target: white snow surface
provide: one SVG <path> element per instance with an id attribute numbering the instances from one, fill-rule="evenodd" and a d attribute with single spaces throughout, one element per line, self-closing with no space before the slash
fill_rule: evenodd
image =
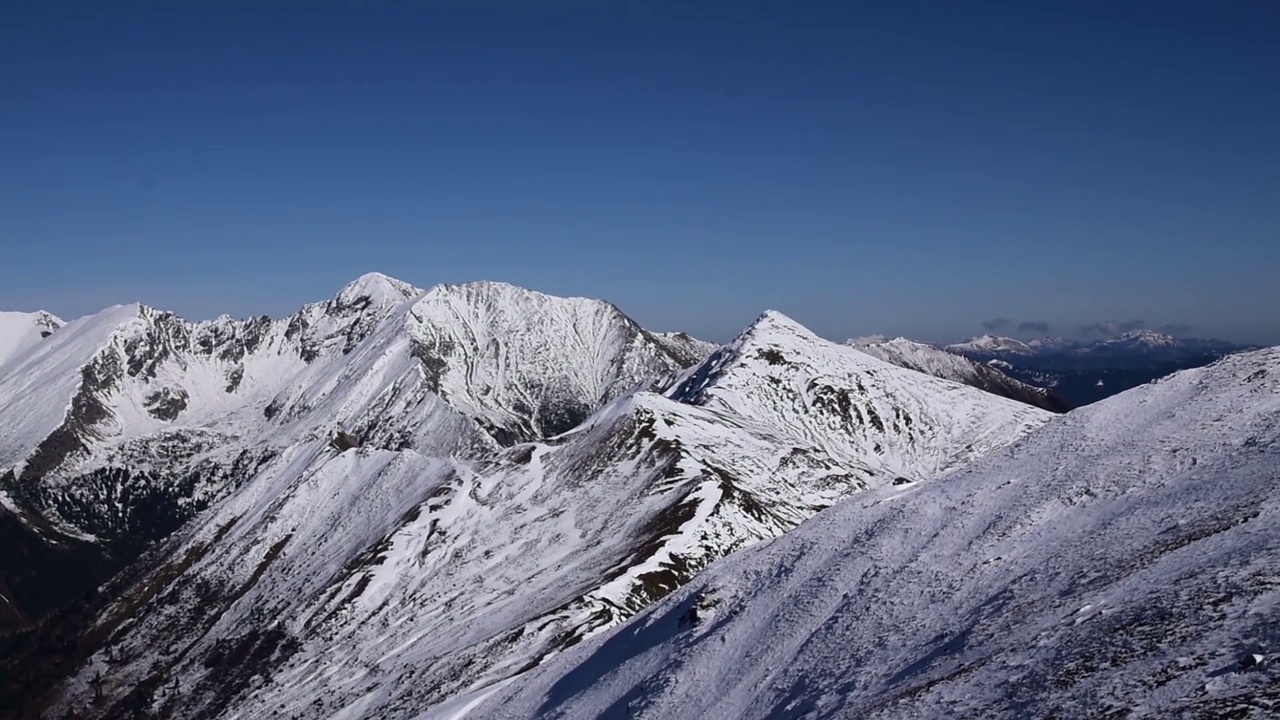
<path id="1" fill-rule="evenodd" d="M 4 367 L 9 360 L 21 354 L 39 343 L 43 339 L 64 324 L 62 320 L 51 314 L 43 311 L 29 313 L 21 312 L 0 311 L 0 378 L 6 373 Z"/>
<path id="2" fill-rule="evenodd" d="M 1183 372 L 1062 416 L 1031 436 L 932 483 L 874 489 L 840 503 L 778 539 L 719 561 L 675 593 L 607 633 L 591 639 L 479 699 L 467 718 L 567 718 L 1238 717 L 1267 718 L 1280 710 L 1280 497 L 1280 347 L 1225 358 L 1212 366 Z"/>

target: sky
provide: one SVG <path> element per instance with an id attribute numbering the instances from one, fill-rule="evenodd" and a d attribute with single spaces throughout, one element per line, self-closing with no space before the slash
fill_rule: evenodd
<path id="1" fill-rule="evenodd" d="M 1280 343 L 1280 4 L 1261 2 L 558 2 L 73 3 L 55 1 L 5 9 L 0 32 L 0 308 L 80 316 L 112 304 L 140 301 L 198 320 L 219 315 L 288 314 L 366 272 L 379 271 L 424 287 L 443 282 L 502 280 L 550 293 L 608 298 L 649 328 L 727 340 L 766 308 L 778 309 L 832 339 L 879 333 L 942 341 L 983 333 L 1099 335 L 1140 326 L 1247 342 Z"/>

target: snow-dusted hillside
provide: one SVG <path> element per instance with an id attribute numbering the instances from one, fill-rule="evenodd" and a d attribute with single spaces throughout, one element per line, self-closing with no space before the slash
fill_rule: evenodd
<path id="1" fill-rule="evenodd" d="M 1185 371 L 1062 417 L 1026 439 L 938 482 L 868 491 L 830 509 L 780 539 L 718 562 L 679 591 L 610 632 L 590 640 L 506 685 L 488 688 L 423 717 L 449 717 L 470 706 L 470 717 L 764 718 L 783 717 L 1274 717 L 1280 706 L 1280 495 L 1280 348 L 1228 357 L 1209 367 Z"/>
<path id="2" fill-rule="evenodd" d="M 63 321 L 49 313 L 41 311 L 32 313 L 0 311 L 0 378 L 6 373 L 4 367 L 9 360 L 25 352 L 58 329 L 63 325 Z"/>
<path id="3" fill-rule="evenodd" d="M 663 356 L 653 355 L 644 333 L 568 306 L 474 319 L 469 313 L 484 302 L 439 289 L 409 303 L 409 339 L 449 362 L 430 380 L 451 408 L 501 426 L 499 409 L 513 409 L 527 383 L 605 403 L 570 431 L 467 457 L 334 436 L 302 437 L 267 460 L 252 477 L 155 550 L 104 595 L 115 598 L 83 632 L 105 640 L 67 685 L 53 709 L 97 717 L 142 707 L 161 715 L 191 717 L 406 717 L 478 687 L 504 681 L 643 609 L 728 553 L 783 533 L 830 505 L 861 490 L 921 479 L 1016 440 L 1049 420 L 1048 412 L 894 366 L 821 339 L 783 316 L 768 312 L 733 343 L 666 383 L 622 382 L 635 367 L 665 371 Z M 566 313 L 577 331 L 539 342 L 537 332 L 521 337 L 519 316 L 542 332 L 563 329 Z M 497 287 L 498 294 L 548 302 L 517 288 Z M 575 348 L 594 349 L 590 363 L 570 364 Z M 377 331 L 351 354 L 379 343 Z"/>

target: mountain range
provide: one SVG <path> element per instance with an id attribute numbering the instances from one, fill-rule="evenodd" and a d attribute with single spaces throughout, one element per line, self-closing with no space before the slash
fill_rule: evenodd
<path id="1" fill-rule="evenodd" d="M 1210 367 L 1190 370 L 1068 414 L 1025 439 L 937 482 L 861 492 L 777 540 L 729 557 L 632 619 L 537 668 L 516 682 L 475 693 L 425 718 L 468 717 L 805 718 L 997 717 L 1264 718 L 1280 713 L 1280 628 L 1274 620 L 1280 597 L 1280 348 L 1231 356 Z"/>
<path id="2" fill-rule="evenodd" d="M 498 282 L 421 288 L 371 274 L 289 317 L 191 322 L 143 305 L 118 306 L 70 323 L 14 353 L 0 368 L 0 516 L 9 537 L 2 581 L 9 635 L 9 705 L 95 717 L 159 716 L 214 717 L 234 704 L 260 710 L 284 703 L 298 718 L 337 713 L 357 702 L 384 712 L 431 705 L 480 682 L 498 682 L 619 621 L 673 590 L 718 557 L 788 531 L 815 513 L 865 488 L 921 481 L 1008 444 L 1048 421 L 1049 414 L 1028 405 L 883 362 L 856 349 L 822 340 L 780 313 L 766 312 L 733 342 L 717 348 L 682 335 L 648 333 L 607 301 L 551 297 Z M 51 697 L 46 688 L 67 672 L 73 677 Z"/>
<path id="3" fill-rule="evenodd" d="M 853 339 L 846 342 L 866 353 L 901 367 L 963 383 L 989 392 L 1033 405 L 1054 412 L 1066 412 L 1072 406 L 1051 388 L 1037 386 L 1015 379 L 995 366 L 968 357 L 958 352 L 900 337 L 893 339 Z"/>
<path id="4" fill-rule="evenodd" d="M 1116 359 L 1137 360 L 1176 361 L 1208 355 L 1222 355 L 1247 348 L 1222 341 L 1175 337 L 1171 335 L 1149 330 L 1133 330 L 1108 338 L 1089 342 L 1060 337 L 1049 337 L 1027 341 L 987 334 L 972 338 L 963 342 L 945 346 L 948 350 L 969 357 L 984 359 L 1002 359 L 1035 357 L 1056 359 L 1064 363 L 1068 357 L 1076 359 L 1076 365 L 1112 361 Z"/>
<path id="5" fill-rule="evenodd" d="M 932 714 L 952 703 L 986 716 L 1018 702 L 1031 713 L 1095 714 L 1141 700 L 1155 712 L 1241 698 L 1265 703 L 1273 668 L 1218 674 L 1229 658 L 1269 657 L 1276 639 L 1251 618 L 1275 600 L 1268 557 L 1279 363 L 1274 350 L 1242 353 L 1062 416 L 1067 401 L 956 351 L 903 340 L 828 342 L 779 312 L 767 311 L 726 345 L 644 329 L 608 301 L 555 297 L 497 282 L 416 287 L 375 272 L 288 316 L 191 322 L 145 305 L 118 306 L 66 323 L 44 313 L 0 318 L 0 704 L 22 718 L 670 717 L 689 714 L 712 717 Z M 1095 661 L 1108 635 L 1131 628 L 1141 653 Z M 1203 638 L 1147 647 L 1182 623 L 1203 629 Z M 1151 597 L 1175 579 L 1187 583 L 1186 595 L 1161 605 Z M 1146 670 L 1170 677 L 1168 692 L 1142 688 Z M 1023 692 L 1048 678 L 1062 693 Z M 1261 515 L 1241 511 L 1244 496 L 1259 498 Z M 1215 689 L 1197 700 L 1187 690 L 1203 680 Z"/>
<path id="6" fill-rule="evenodd" d="M 1024 342 L 1013 338 L 985 335 L 947 346 L 946 350 L 989 365 L 1006 375 L 1030 385 L 1051 390 L 1068 405 L 1081 407 L 1180 370 L 1204 366 L 1226 355 L 1251 349 L 1257 349 L 1216 340 L 1179 338 L 1150 330 L 1134 330 L 1110 338 L 1089 342 L 1053 337 Z"/>

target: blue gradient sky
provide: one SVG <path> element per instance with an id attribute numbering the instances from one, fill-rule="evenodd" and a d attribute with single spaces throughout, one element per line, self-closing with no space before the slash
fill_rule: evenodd
<path id="1" fill-rule="evenodd" d="M 553 293 L 608 297 L 647 326 L 725 339 L 767 307 L 778 308 L 831 338 L 885 331 L 941 341 L 982 332 L 984 319 L 1046 322 L 1061 335 L 1103 320 L 1189 325 L 1191 334 L 1280 343 L 1280 5 L 1260 2 L 860 3 L 583 3 L 522 3 L 390 3 L 219 5 L 42 4 L 5 10 L 0 37 L 0 307 L 78 314 L 137 299 L 192 317 L 288 312 L 376 269 L 418 284 L 498 278 Z"/>

